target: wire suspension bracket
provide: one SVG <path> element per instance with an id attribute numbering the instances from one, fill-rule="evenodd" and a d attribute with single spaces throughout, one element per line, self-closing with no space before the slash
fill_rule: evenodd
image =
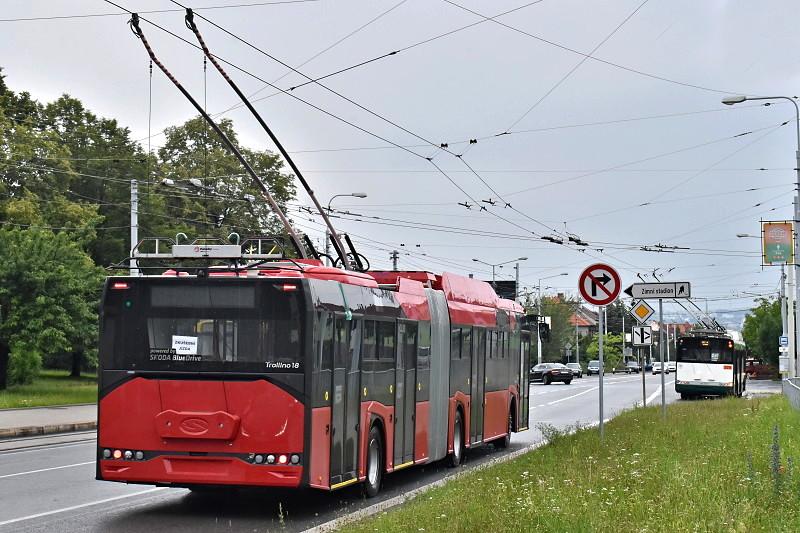
<path id="1" fill-rule="evenodd" d="M 339 235 L 333 226 L 325 210 L 321 205 L 302 173 L 277 137 L 261 116 L 255 109 L 249 100 L 225 71 L 207 46 L 194 21 L 194 14 L 192 8 L 186 8 L 185 23 L 187 28 L 193 32 L 203 52 L 245 105 L 278 149 L 308 194 L 324 221 L 328 229 L 332 243 L 345 269 L 350 270 L 354 267 L 358 268 L 357 254 L 353 254 L 355 258 L 353 265 L 345 250 Z"/>
<path id="2" fill-rule="evenodd" d="M 130 27 L 135 36 L 141 41 L 151 59 L 168 78 L 190 102 L 238 160 L 258 186 L 273 211 L 282 222 L 296 251 L 301 258 L 308 258 L 308 254 L 301 240 L 289 221 L 272 196 L 268 188 L 234 144 L 199 104 L 156 56 L 144 35 L 139 23 L 139 17 L 137 13 L 131 13 L 131 18 L 129 22 Z"/>

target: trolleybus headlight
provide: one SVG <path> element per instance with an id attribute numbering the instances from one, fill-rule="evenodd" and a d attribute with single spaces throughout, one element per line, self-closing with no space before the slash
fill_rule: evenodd
<path id="1" fill-rule="evenodd" d="M 254 462 L 257 464 L 262 464 L 264 461 L 264 456 L 260 454 L 259 454 L 254 457 Z"/>
<path id="2" fill-rule="evenodd" d="M 126 450 L 124 453 L 124 459 L 127 460 L 131 460 L 133 457 L 133 452 L 129 450 Z"/>
<path id="3" fill-rule="evenodd" d="M 135 454 L 135 459 L 138 460 L 143 460 L 144 458 L 144 453 L 141 451 L 136 451 Z"/>
<path id="4" fill-rule="evenodd" d="M 280 464 L 286 464 L 288 459 L 286 455 L 285 454 L 281 454 L 278 458 L 279 465 Z"/>
<path id="5" fill-rule="evenodd" d="M 102 453 L 102 455 L 104 459 L 108 459 L 111 457 L 112 453 L 110 449 L 104 449 Z"/>
<path id="6" fill-rule="evenodd" d="M 118 449 L 113 451 L 113 458 L 116 459 L 121 459 L 122 457 L 122 451 Z"/>
<path id="7" fill-rule="evenodd" d="M 296 465 L 300 462 L 300 458 L 298 454 L 292 454 L 290 458 L 290 460 L 291 464 Z"/>

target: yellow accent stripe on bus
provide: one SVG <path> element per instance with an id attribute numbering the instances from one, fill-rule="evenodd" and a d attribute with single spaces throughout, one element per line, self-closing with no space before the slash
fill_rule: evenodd
<path id="1" fill-rule="evenodd" d="M 394 470 L 396 470 L 410 466 L 414 464 L 414 460 L 398 465 L 397 464 L 394 468 Z"/>
<path id="2" fill-rule="evenodd" d="M 349 480 L 332 485 L 331 485 L 330 489 L 333 490 L 346 486 L 356 483 L 358 481 L 357 477 Z"/>

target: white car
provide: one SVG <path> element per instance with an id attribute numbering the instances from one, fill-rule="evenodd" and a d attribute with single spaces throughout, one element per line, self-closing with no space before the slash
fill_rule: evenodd
<path id="1" fill-rule="evenodd" d="M 676 372 L 677 368 L 677 363 L 674 361 L 668 361 L 667 364 L 667 375 L 671 372 Z"/>
<path id="2" fill-rule="evenodd" d="M 656 361 L 652 363 L 652 373 L 653 375 L 662 373 L 662 365 L 660 361 Z M 669 374 L 670 370 L 668 363 L 666 365 L 666 369 L 665 374 Z"/>

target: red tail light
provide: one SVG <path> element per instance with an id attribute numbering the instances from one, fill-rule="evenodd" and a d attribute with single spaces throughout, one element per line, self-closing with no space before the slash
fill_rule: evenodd
<path id="1" fill-rule="evenodd" d="M 129 288 L 129 284 L 125 282 L 114 282 L 112 285 L 112 289 L 117 290 L 124 290 Z"/>
<path id="2" fill-rule="evenodd" d="M 734 367 L 731 365 L 724 365 L 723 368 L 725 370 L 730 370 Z"/>
<path id="3" fill-rule="evenodd" d="M 276 285 L 276 287 L 280 290 L 285 292 L 289 292 L 297 290 L 298 288 L 296 284 L 291 284 L 288 283 L 284 284 Z"/>

